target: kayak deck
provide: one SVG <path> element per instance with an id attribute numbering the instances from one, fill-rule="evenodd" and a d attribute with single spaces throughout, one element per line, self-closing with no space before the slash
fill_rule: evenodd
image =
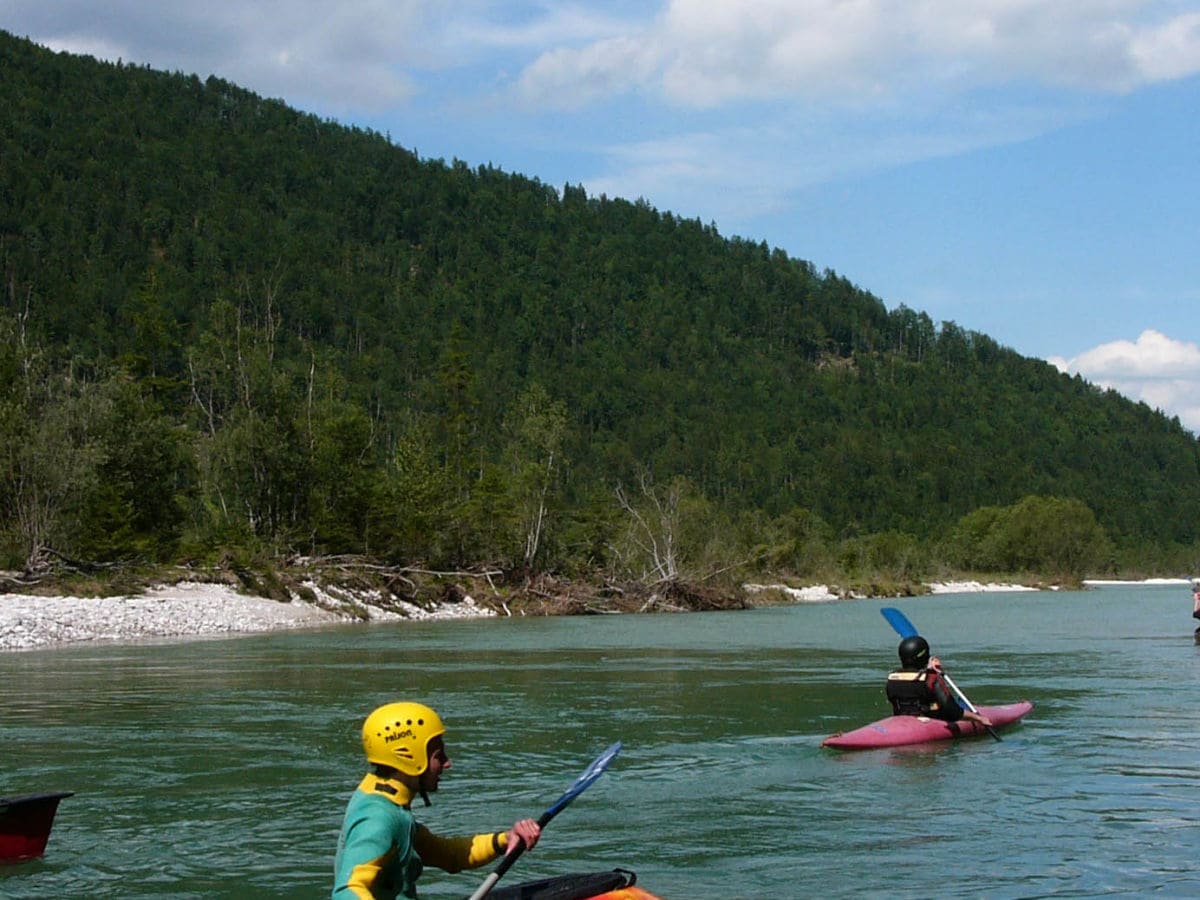
<path id="1" fill-rule="evenodd" d="M 612 871 L 562 875 L 493 890 L 488 895 L 491 900 L 660 900 L 662 899 L 635 886 L 637 876 L 628 870 L 616 869 Z"/>
<path id="2" fill-rule="evenodd" d="M 948 722 L 919 716 L 891 716 L 851 731 L 836 734 L 824 740 L 821 746 L 844 750 L 873 749 L 952 740 L 986 733 L 987 729 L 975 722 L 963 719 L 957 722 Z M 978 712 L 991 720 L 994 728 L 999 728 L 1019 720 L 1034 707 L 1029 700 L 1000 706 L 977 707 Z"/>

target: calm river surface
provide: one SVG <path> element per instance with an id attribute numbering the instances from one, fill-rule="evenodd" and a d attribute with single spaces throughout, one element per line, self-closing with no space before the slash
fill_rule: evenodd
<path id="1" fill-rule="evenodd" d="M 500 885 L 567 871 L 633 868 L 643 887 L 670 900 L 826 897 L 1200 897 L 1200 659 L 1187 587 L 1138 585 L 1059 593 L 979 593 L 887 601 L 861 600 L 727 613 L 490 620 L 363 626 L 187 643 L 157 643 L 0 654 L 0 796 L 67 789 L 44 860 L 0 868 L 0 897 L 231 898 L 328 896 L 334 847 L 345 801 L 361 774 L 359 724 L 373 706 L 399 698 L 422 699 L 443 713 L 453 766 L 422 820 L 449 835 L 499 827 L 546 810 L 605 747 L 619 738 L 625 747 L 608 772 L 553 821 L 538 849 L 522 858 Z M 1001 736 L 915 749 L 840 753 L 818 747 L 824 737 L 885 715 L 882 678 L 892 666 L 898 639 L 878 610 L 898 605 L 927 637 L 958 684 L 977 705 L 1033 699 L 1035 711 Z M 431 869 L 422 881 L 425 898 L 463 898 L 480 883 L 488 869 L 451 876 Z"/>

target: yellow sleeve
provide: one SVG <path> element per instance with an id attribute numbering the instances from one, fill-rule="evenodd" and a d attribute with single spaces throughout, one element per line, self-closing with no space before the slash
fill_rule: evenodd
<path id="1" fill-rule="evenodd" d="M 435 835 L 423 825 L 418 825 L 413 840 L 414 847 L 424 863 L 440 868 L 451 873 L 484 865 L 499 857 L 507 845 L 507 832 L 484 833 L 469 837 L 445 838 Z"/>

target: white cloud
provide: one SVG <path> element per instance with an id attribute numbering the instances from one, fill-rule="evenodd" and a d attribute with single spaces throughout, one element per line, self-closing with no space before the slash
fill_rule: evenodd
<path id="1" fill-rule="evenodd" d="M 836 106 L 892 103 L 917 97 L 956 96 L 980 88 L 1022 83 L 1116 92 L 1200 73 L 1200 13 L 1191 0 L 857 0 L 671 0 L 654 3 L 542 2 L 375 0 L 265 0 L 257 3 L 217 0 L 201 5 L 181 0 L 55 0 L 4 0 L 4 27 L 53 47 L 205 75 L 215 73 L 266 95 L 318 100 L 323 107 L 379 110 L 407 98 L 421 76 L 489 61 L 499 79 L 517 87 L 519 96 L 545 108 L 566 109 L 628 93 L 652 94 L 673 107 L 694 110 L 773 100 Z"/>
<path id="2" fill-rule="evenodd" d="M 972 110 L 967 119 L 950 121 L 917 110 L 902 116 L 850 117 L 775 109 L 749 115 L 742 122 L 733 117 L 705 117 L 702 128 L 676 130 L 658 137 L 599 145 L 596 152 L 608 162 L 607 170 L 582 179 L 589 193 L 613 196 L 653 198 L 654 206 L 705 221 L 742 222 L 788 208 L 796 192 L 813 186 L 918 161 L 941 158 L 1028 139 L 1087 113 L 1060 108 L 1017 107 Z"/>
<path id="3" fill-rule="evenodd" d="M 547 47 L 519 78 L 524 94 L 557 105 L 564 80 L 576 84 L 585 96 L 600 96 L 633 89 L 655 90 L 668 102 L 684 107 L 703 108 L 752 100 L 787 98 L 837 104 L 881 103 L 918 91 L 936 90 L 952 95 L 982 87 L 1025 82 L 1098 91 L 1125 91 L 1160 80 L 1184 77 L 1200 71 L 1200 13 L 1182 12 L 1172 0 L 982 0 L 857 0 L 671 0 L 656 21 L 631 25 L 629 32 L 593 44 Z M 626 67 L 630 55 L 641 62 L 637 73 Z M 620 45 L 622 53 L 605 52 Z"/>
<path id="4" fill-rule="evenodd" d="M 437 42 L 429 38 L 432 29 L 425 6 L 413 0 L 348 0 L 332 5 L 319 0 L 280 0 L 251 4 L 218 0 L 203 5 L 166 0 L 151 4 L 141 0 L 114 0 L 100 5 L 87 0 L 59 0 L 53 4 L 24 0 L 6 0 L 4 27 L 53 49 L 192 74 L 219 76 L 268 97 L 281 97 L 293 103 L 315 105 L 332 112 L 375 111 L 393 106 L 413 93 L 405 67 L 430 66 L 436 62 Z"/>
<path id="5" fill-rule="evenodd" d="M 547 48 L 593 42 L 620 37 L 637 30 L 636 19 L 618 17 L 604 5 L 592 9 L 583 5 L 554 3 L 536 9 L 533 15 L 510 17 L 511 4 L 493 8 L 485 3 L 469 15 L 459 7 L 464 16 L 455 23 L 452 31 L 464 44 L 490 48 L 532 49 L 538 52 Z M 639 14 L 644 19 L 648 13 L 642 7 Z M 498 10 L 504 11 L 501 16 L 490 15 Z"/>
<path id="6" fill-rule="evenodd" d="M 1139 70 L 1145 73 L 1149 80 L 1170 79 L 1184 77 L 1195 73 L 1200 65 L 1200 13 L 1191 13 L 1172 19 L 1159 28 L 1151 29 L 1138 36 L 1131 44 L 1131 52 Z"/>
<path id="7" fill-rule="evenodd" d="M 1111 389 L 1176 417 L 1190 430 L 1200 433 L 1200 347 L 1196 343 L 1176 340 L 1149 328 L 1134 342 L 1123 340 L 1100 345 L 1069 360 L 1059 357 L 1051 357 L 1047 360 L 1065 373 L 1077 374 L 1103 388 Z"/>
<path id="8" fill-rule="evenodd" d="M 580 51 L 557 49 L 543 54 L 522 73 L 518 82 L 518 90 L 530 106 L 547 106 L 561 110 L 579 109 L 595 101 L 635 89 L 648 78 L 655 69 L 657 60 L 654 53 L 645 43 L 627 38 L 613 38 L 592 44 Z"/>

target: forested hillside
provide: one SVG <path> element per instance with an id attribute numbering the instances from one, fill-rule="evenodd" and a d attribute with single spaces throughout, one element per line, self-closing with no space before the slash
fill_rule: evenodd
<path id="1" fill-rule="evenodd" d="M 865 567 L 1037 567 L 1018 547 L 1030 530 L 1073 535 L 1064 569 L 1188 567 L 1199 562 L 1200 451 L 1179 422 L 1000 346 L 988 337 L 880 300 L 837 273 L 653 207 L 483 167 L 421 159 L 392 137 L 323 121 L 224 82 L 54 53 L 0 31 L 0 430 L 0 568 L 35 561 L 48 550 L 86 560 L 201 560 L 242 553 L 365 554 L 425 566 L 497 565 L 515 572 L 608 570 L 653 577 L 752 568 L 800 575 Z"/>

